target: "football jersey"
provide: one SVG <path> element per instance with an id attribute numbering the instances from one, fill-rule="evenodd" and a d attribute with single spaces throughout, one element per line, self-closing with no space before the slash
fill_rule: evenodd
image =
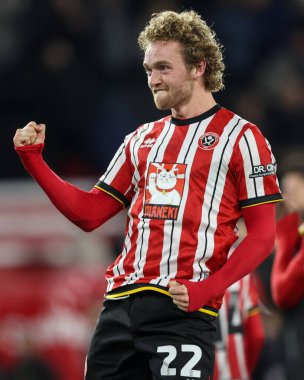
<path id="1" fill-rule="evenodd" d="M 201 281 L 218 270 L 227 260 L 228 251 L 237 238 L 235 227 L 237 221 L 242 214 L 242 208 L 282 200 L 276 176 L 276 164 L 268 142 L 256 126 L 223 107 L 217 105 L 202 115 L 189 119 L 179 119 L 169 116 L 154 122 L 144 124 L 127 136 L 115 155 L 108 168 L 95 187 L 107 193 L 129 208 L 122 252 L 107 270 L 108 291 L 130 289 L 130 285 L 137 287 L 143 284 L 149 285 L 149 289 L 166 289 L 170 279 L 188 279 L 194 281 Z M 221 302 L 220 297 L 210 302 L 209 307 L 219 308 Z"/>

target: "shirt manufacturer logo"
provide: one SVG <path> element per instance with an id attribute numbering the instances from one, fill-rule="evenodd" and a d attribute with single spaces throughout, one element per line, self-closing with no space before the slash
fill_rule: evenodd
<path id="1" fill-rule="evenodd" d="M 150 138 L 146 139 L 141 145 L 140 148 L 151 148 L 154 144 L 156 142 L 156 138 Z"/>
<path id="2" fill-rule="evenodd" d="M 219 141 L 219 137 L 216 133 L 212 132 L 208 132 L 199 138 L 198 144 L 201 149 L 206 150 L 212 150 L 215 148 Z"/>

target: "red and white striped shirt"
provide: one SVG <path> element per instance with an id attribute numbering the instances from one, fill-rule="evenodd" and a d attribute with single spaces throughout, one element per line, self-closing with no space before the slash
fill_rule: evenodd
<path id="1" fill-rule="evenodd" d="M 169 280 L 176 278 L 200 281 L 216 271 L 225 263 L 229 249 L 237 238 L 235 227 L 244 207 L 281 200 L 280 192 L 276 176 L 276 164 L 269 144 L 257 127 L 224 108 L 217 105 L 198 117 L 183 120 L 168 116 L 158 121 L 145 124 L 126 137 L 110 164 L 107 170 L 95 187 L 110 194 L 126 207 L 130 205 L 122 253 L 107 270 L 108 292 L 124 286 L 142 284 L 157 288 L 167 287 Z M 213 301 L 208 305 L 219 309 L 219 302 Z"/>
<path id="2" fill-rule="evenodd" d="M 250 356 L 258 358 L 259 352 L 253 352 L 256 348 L 261 349 L 261 344 L 250 341 L 250 339 L 261 340 L 261 333 L 259 334 L 262 324 L 262 318 L 259 309 L 258 295 L 254 283 L 253 275 L 248 275 L 228 288 L 223 299 L 223 303 L 219 314 L 219 318 L 216 319 L 217 327 L 217 336 L 215 348 L 215 357 L 214 380 L 247 380 L 251 379 Z M 253 320 L 249 322 L 250 317 Z"/>

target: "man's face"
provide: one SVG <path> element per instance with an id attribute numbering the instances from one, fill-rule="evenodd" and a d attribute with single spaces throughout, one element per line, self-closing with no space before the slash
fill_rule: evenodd
<path id="1" fill-rule="evenodd" d="M 290 210 L 300 212 L 304 212 L 304 176 L 299 173 L 295 172 L 290 172 L 285 174 L 282 180 L 283 193 L 285 200 L 286 204 Z"/>
<path id="2" fill-rule="evenodd" d="M 175 41 L 157 41 L 150 43 L 145 53 L 144 62 L 143 64 L 148 78 L 148 84 L 152 92 L 156 106 L 159 110 L 178 109 L 189 102 L 191 98 L 193 90 L 193 80 L 191 74 L 187 68 L 182 55 L 180 42 Z"/>

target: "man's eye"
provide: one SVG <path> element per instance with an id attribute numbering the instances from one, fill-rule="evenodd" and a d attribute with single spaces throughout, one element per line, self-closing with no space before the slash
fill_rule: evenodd
<path id="1" fill-rule="evenodd" d="M 145 70 L 147 76 L 150 76 L 152 71 L 150 70 Z"/>

